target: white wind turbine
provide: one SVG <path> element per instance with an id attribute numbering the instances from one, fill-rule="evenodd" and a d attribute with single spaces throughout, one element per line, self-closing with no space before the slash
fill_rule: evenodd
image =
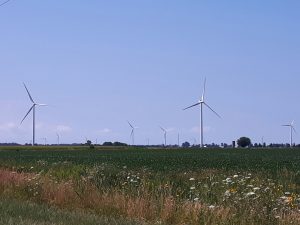
<path id="1" fill-rule="evenodd" d="M 290 127 L 290 147 L 294 146 L 293 145 L 293 132 L 297 133 L 294 127 L 294 121 L 293 121 L 289 124 L 281 125 L 283 126 Z"/>
<path id="2" fill-rule="evenodd" d="M 56 134 L 57 138 L 57 145 L 60 145 L 60 136 L 57 132 Z"/>
<path id="3" fill-rule="evenodd" d="M 167 130 L 160 126 L 160 129 L 163 131 L 164 135 L 164 146 L 167 146 Z"/>
<path id="4" fill-rule="evenodd" d="M 132 139 L 132 144 L 134 147 L 134 143 L 135 139 L 134 141 L 135 128 L 136 129 L 139 127 L 135 127 L 128 121 L 127 121 L 129 125 L 131 128 L 131 132 L 130 136 Z"/>
<path id="5" fill-rule="evenodd" d="M 209 108 L 212 112 L 220 118 L 222 117 L 210 107 L 205 101 L 205 97 L 206 81 L 206 77 L 204 81 L 204 86 L 202 96 L 198 103 L 195 104 L 183 109 L 184 110 L 200 105 L 200 135 L 201 145 L 200 147 L 204 148 L 203 139 L 203 105 L 204 105 Z"/>
<path id="6" fill-rule="evenodd" d="M 33 114 L 33 139 L 32 144 L 34 147 L 35 143 L 35 107 L 38 106 L 48 106 L 45 104 L 39 104 L 34 101 L 29 92 L 25 84 L 26 83 L 23 83 L 29 97 L 31 102 L 33 103 L 32 107 L 31 107 L 21 122 L 21 125 L 25 119 L 32 110 Z"/>

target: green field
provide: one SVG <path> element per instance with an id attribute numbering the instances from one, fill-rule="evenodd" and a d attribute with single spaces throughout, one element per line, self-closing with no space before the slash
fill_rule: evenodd
<path id="1" fill-rule="evenodd" d="M 91 149 L 84 147 L 1 147 L 0 151 L 0 192 L 1 224 L 185 224 L 218 224 L 222 225 L 237 224 L 245 225 L 254 224 L 300 224 L 300 149 L 155 149 L 133 148 L 101 148 Z"/>

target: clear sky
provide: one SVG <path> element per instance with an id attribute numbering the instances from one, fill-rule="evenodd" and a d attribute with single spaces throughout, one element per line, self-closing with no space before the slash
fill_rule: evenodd
<path id="1" fill-rule="evenodd" d="M 37 109 L 37 142 L 42 143 L 42 138 L 47 137 L 48 143 L 56 143 L 56 131 L 60 134 L 62 143 L 82 142 L 87 138 L 100 143 L 107 141 L 120 141 L 130 143 L 130 128 L 127 119 L 140 128 L 136 130 L 136 144 L 146 144 L 149 137 L 151 144 L 163 144 L 163 135 L 158 125 L 168 128 L 168 144 L 177 144 L 177 134 L 180 133 L 181 141 L 199 142 L 199 107 L 182 112 L 183 108 L 197 102 L 201 96 L 204 78 L 207 77 L 207 103 L 221 115 L 222 120 L 206 109 L 204 110 L 205 143 L 231 142 L 241 136 L 249 136 L 253 142 L 260 142 L 263 135 L 266 142 L 289 142 L 289 129 L 280 125 L 295 121 L 296 129 L 300 130 L 300 107 L 299 103 L 300 91 L 300 1 L 255 0 L 251 1 L 222 1 L 134 0 L 104 1 L 100 0 L 80 1 L 69 1 L 12 0 L 0 8 L 0 104 L 0 142 L 30 142 L 32 134 L 32 116 L 28 117 L 21 126 L 22 119 L 31 105 L 22 83 L 26 83 L 33 97 L 37 102 L 50 104 Z M 295 137 L 295 142 L 300 143 L 299 132 Z"/>

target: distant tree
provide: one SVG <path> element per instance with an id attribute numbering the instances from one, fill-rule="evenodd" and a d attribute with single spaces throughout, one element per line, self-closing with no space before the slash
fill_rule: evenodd
<path id="1" fill-rule="evenodd" d="M 188 142 L 184 142 L 183 144 L 182 142 L 182 147 L 186 148 L 190 147 L 190 143 Z"/>
<path id="2" fill-rule="evenodd" d="M 239 147 L 244 147 L 242 148 L 247 147 L 251 145 L 251 141 L 250 138 L 246 137 L 240 137 L 237 141 L 237 143 Z"/>
<path id="3" fill-rule="evenodd" d="M 89 146 L 93 143 L 91 142 L 93 141 L 87 140 L 85 145 Z"/>
<path id="4" fill-rule="evenodd" d="M 116 146 L 127 146 L 127 144 L 119 142 L 114 142 L 113 145 Z"/>
<path id="5" fill-rule="evenodd" d="M 113 143 L 111 142 L 105 142 L 104 141 L 103 146 L 113 146 Z"/>

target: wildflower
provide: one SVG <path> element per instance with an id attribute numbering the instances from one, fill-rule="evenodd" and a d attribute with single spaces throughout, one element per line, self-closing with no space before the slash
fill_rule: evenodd
<path id="1" fill-rule="evenodd" d="M 270 191 L 270 188 L 268 187 L 267 186 L 264 190 L 265 192 Z"/>
<path id="2" fill-rule="evenodd" d="M 285 196 L 281 196 L 283 197 L 278 198 L 283 201 L 287 199 L 287 197 Z"/>
<path id="3" fill-rule="evenodd" d="M 253 192 L 248 192 L 246 195 L 246 197 L 250 197 L 255 195 L 255 193 Z"/>
<path id="4" fill-rule="evenodd" d="M 208 208 L 210 209 L 214 209 L 216 207 L 214 205 L 210 205 Z"/>
<path id="5" fill-rule="evenodd" d="M 195 190 L 195 187 L 193 185 L 191 188 L 190 186 L 190 190 Z"/>
<path id="6" fill-rule="evenodd" d="M 232 183 L 232 182 L 231 178 L 226 178 L 225 182 L 226 181 L 228 183 Z"/>
<path id="7" fill-rule="evenodd" d="M 234 188 L 232 188 L 228 191 L 231 193 L 236 193 L 238 191 Z"/>
<path id="8" fill-rule="evenodd" d="M 292 202 L 293 198 L 292 197 L 288 197 L 284 200 L 284 204 L 290 204 Z"/>
<path id="9" fill-rule="evenodd" d="M 258 187 L 254 187 L 256 188 L 253 188 L 254 193 L 255 192 L 260 190 L 260 188 Z"/>
<path id="10" fill-rule="evenodd" d="M 194 198 L 194 201 L 197 201 L 195 202 L 199 201 L 199 198 Z"/>
<path id="11" fill-rule="evenodd" d="M 188 180 L 192 181 L 195 181 L 195 178 L 191 178 Z"/>
<path id="12" fill-rule="evenodd" d="M 234 175 L 233 178 L 238 178 L 239 176 L 238 175 Z"/>
<path id="13" fill-rule="evenodd" d="M 231 195 L 230 190 L 227 190 L 224 194 L 225 197 L 230 197 Z"/>

